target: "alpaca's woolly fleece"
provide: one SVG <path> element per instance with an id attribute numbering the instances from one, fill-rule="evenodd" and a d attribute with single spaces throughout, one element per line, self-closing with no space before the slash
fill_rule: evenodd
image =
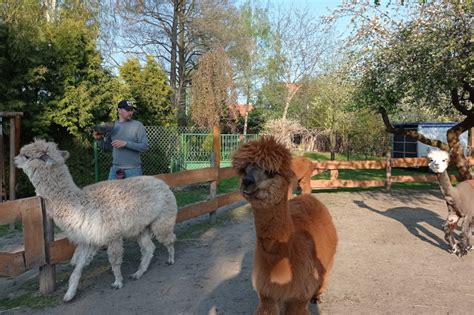
<path id="1" fill-rule="evenodd" d="M 82 269 L 91 260 L 98 248 L 107 245 L 109 257 L 116 280 L 112 287 L 122 288 L 122 278 L 120 270 L 123 250 L 122 239 L 137 239 L 142 253 L 142 260 L 139 270 L 133 276 L 138 279 L 147 269 L 155 248 L 151 238 L 153 234 L 157 240 L 167 247 L 169 256 L 168 263 L 174 263 L 174 249 L 173 244 L 176 238 L 173 232 L 177 214 L 177 206 L 175 196 L 164 182 L 151 176 L 134 177 L 126 179 L 100 182 L 80 189 L 74 183 L 65 161 L 69 154 L 58 149 L 55 143 L 35 139 L 34 143 L 24 146 L 15 160 L 16 165 L 26 173 L 36 190 L 37 195 L 44 197 L 48 214 L 77 247 L 71 262 L 77 266 L 70 278 L 69 288 L 64 299 L 68 301 L 74 297 Z"/>
<path id="2" fill-rule="evenodd" d="M 335 256 L 337 244 L 337 233 L 328 209 L 311 194 L 304 194 L 288 201 L 288 189 L 293 172 L 290 167 L 292 158 L 289 151 L 271 137 L 265 137 L 259 140 L 242 145 L 234 154 L 233 165 L 241 177 L 240 191 L 251 204 L 254 218 L 256 237 L 256 246 L 253 265 L 252 280 L 253 286 L 258 293 L 259 301 L 255 314 L 309 314 L 308 305 L 311 300 L 321 299 L 322 294 L 326 291 Z"/>
<path id="3" fill-rule="evenodd" d="M 449 164 L 449 156 L 448 152 L 439 150 L 430 150 L 427 156 L 429 168 L 436 174 L 439 182 L 440 188 L 444 196 L 448 209 L 448 216 L 444 226 L 445 234 L 445 238 L 449 243 L 451 247 L 451 252 L 461 256 L 466 254 L 472 247 L 470 243 L 474 219 L 474 181 L 469 180 L 458 183 L 454 188 L 452 185 L 447 171 Z M 461 226 L 460 242 L 456 242 L 454 238 L 454 230 L 460 218 L 463 218 Z"/>
<path id="4" fill-rule="evenodd" d="M 233 167 L 240 173 L 249 165 L 254 165 L 270 173 L 277 173 L 286 179 L 287 182 L 291 182 L 291 178 L 295 175 L 291 169 L 291 153 L 286 147 L 278 142 L 272 136 L 262 136 L 260 139 L 243 144 L 235 153 L 232 160 Z"/>

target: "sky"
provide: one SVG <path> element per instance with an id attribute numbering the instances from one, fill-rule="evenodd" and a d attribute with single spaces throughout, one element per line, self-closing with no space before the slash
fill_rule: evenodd
<path id="1" fill-rule="evenodd" d="M 308 8 L 315 17 L 319 17 L 323 16 L 328 15 L 340 5 L 344 2 L 340 0 L 314 0 L 310 1 L 306 0 L 268 0 L 268 3 L 272 6 L 277 6 L 281 5 L 285 7 L 291 8 Z M 347 35 L 349 20 L 348 18 L 346 19 L 341 19 L 336 22 L 336 28 L 338 33 L 343 35 Z"/>

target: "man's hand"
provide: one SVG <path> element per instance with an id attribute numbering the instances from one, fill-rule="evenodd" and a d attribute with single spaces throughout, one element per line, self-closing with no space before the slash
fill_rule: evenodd
<path id="1" fill-rule="evenodd" d="M 122 140 L 113 140 L 111 143 L 111 145 L 115 148 L 121 148 L 126 146 L 127 144 L 127 142 Z"/>
<path id="2" fill-rule="evenodd" d="M 96 132 L 97 131 L 93 131 L 93 134 L 92 134 L 95 140 L 99 141 L 103 139 L 104 138 L 104 134 Z"/>

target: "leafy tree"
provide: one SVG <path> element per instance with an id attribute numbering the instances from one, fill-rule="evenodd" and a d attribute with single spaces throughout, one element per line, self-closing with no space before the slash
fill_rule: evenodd
<path id="1" fill-rule="evenodd" d="M 309 110 L 309 126 L 326 130 L 329 132 L 331 159 L 334 160 L 336 152 L 336 140 L 338 135 L 343 138 L 343 142 L 347 142 L 348 133 L 350 126 L 350 114 L 347 109 L 351 103 L 351 98 L 352 86 L 348 81 L 342 80 L 336 76 L 328 75 L 323 75 L 316 82 L 316 86 L 317 92 Z"/>
<path id="2" fill-rule="evenodd" d="M 231 105 L 235 104 L 236 96 L 232 73 L 228 58 L 223 48 L 221 48 L 204 54 L 199 63 L 199 67 L 193 77 L 192 92 L 192 118 L 195 123 L 201 127 L 211 128 L 220 125 L 222 129 L 228 129 L 235 130 L 235 123 L 231 117 L 236 117 L 236 115 L 230 115 L 230 111 Z"/>
<path id="3" fill-rule="evenodd" d="M 23 121 L 23 137 L 25 141 L 37 136 L 58 140 L 73 137 L 84 139 L 89 133 L 85 128 L 107 117 L 111 102 L 114 94 L 119 97 L 118 84 L 110 83 L 111 75 L 101 67 L 102 59 L 96 48 L 98 30 L 94 18 L 94 12 L 91 7 L 76 1 L 66 1 L 54 4 L 52 0 L 46 8 L 38 1 L 30 0 L 8 1 L 8 5 L 2 6 L 1 17 L 2 25 L 0 34 L 5 40 L 5 46 L 0 48 L 1 60 L 5 66 L 5 72 L 0 73 L 0 88 L 6 90 L 6 100 L 0 104 L 3 110 L 23 111 L 25 113 Z"/>
<path id="4" fill-rule="evenodd" d="M 119 70 L 121 79 L 125 82 L 129 91 L 130 95 L 135 101 L 139 110 L 135 117 L 141 121 L 146 125 L 156 125 L 169 126 L 175 124 L 176 118 L 170 99 L 172 91 L 168 84 L 168 80 L 166 74 L 152 56 L 147 56 L 145 65 L 141 66 L 138 59 L 130 59 L 123 64 Z"/>
<path id="5" fill-rule="evenodd" d="M 133 0 L 129 1 L 115 2 L 113 9 L 118 14 L 118 19 L 110 19 L 106 21 L 116 20 L 119 24 L 109 23 L 109 29 L 116 35 L 118 30 L 120 36 L 116 36 L 116 44 L 121 52 L 138 55 L 149 54 L 157 58 L 169 74 L 169 82 L 173 91 L 172 100 L 177 115 L 178 125 L 183 126 L 187 124 L 187 102 L 190 98 L 188 94 L 191 81 L 191 77 L 197 66 L 199 58 L 206 52 L 220 45 L 230 50 L 240 47 L 240 32 L 234 32 L 235 21 L 238 15 L 233 1 L 221 0 L 195 1 L 191 0 L 176 0 L 154 1 Z"/>
<path id="6" fill-rule="evenodd" d="M 286 120 L 291 101 L 303 84 L 306 78 L 315 77 L 318 72 L 320 63 L 325 52 L 331 46 L 329 36 L 330 32 L 323 32 L 319 19 L 313 16 L 308 9 L 295 9 L 285 10 L 280 8 L 276 12 L 276 16 L 272 17 L 271 35 L 272 41 L 271 54 L 268 59 L 267 74 L 267 82 L 268 86 L 274 86 L 271 96 L 284 94 L 279 103 L 283 110 L 281 118 Z"/>
<path id="7" fill-rule="evenodd" d="M 474 126 L 474 82 L 474 53 L 472 20 L 474 11 L 471 4 L 458 2 L 436 1 L 416 3 L 406 3 L 404 7 L 395 6 L 396 10 L 390 11 L 374 6 L 368 1 L 361 4 L 352 4 L 346 1 L 337 13 L 353 14 L 354 19 L 358 23 L 351 39 L 361 50 L 357 50 L 358 63 L 354 67 L 354 76 L 359 79 L 358 93 L 360 104 L 369 108 L 379 109 L 388 132 L 408 135 L 422 142 L 451 152 L 462 179 L 471 178 L 469 168 L 459 141 L 459 135 Z M 414 107 L 425 108 L 460 118 L 460 122 L 448 131 L 448 144 L 428 138 L 416 132 L 392 127 L 388 115 L 398 111 L 407 103 Z"/>

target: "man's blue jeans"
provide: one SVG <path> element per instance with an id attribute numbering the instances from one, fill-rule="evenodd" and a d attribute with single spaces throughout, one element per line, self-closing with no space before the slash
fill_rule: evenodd
<path id="1" fill-rule="evenodd" d="M 143 175 L 141 166 L 140 168 L 123 169 L 125 172 L 125 178 L 134 177 Z M 121 168 L 113 165 L 110 169 L 109 173 L 108 180 L 112 180 L 117 179 L 117 171 Z"/>

